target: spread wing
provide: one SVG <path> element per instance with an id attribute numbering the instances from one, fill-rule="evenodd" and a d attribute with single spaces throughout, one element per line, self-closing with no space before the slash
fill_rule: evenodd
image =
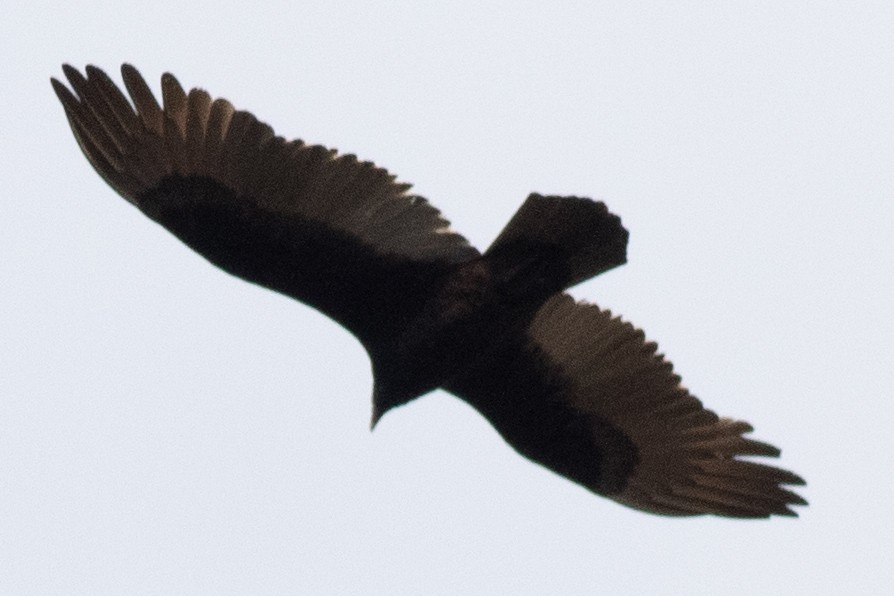
<path id="1" fill-rule="evenodd" d="M 593 305 L 576 303 L 569 295 L 556 295 L 539 310 L 528 330 L 506 349 L 492 356 L 486 366 L 450 385 L 449 390 L 473 404 L 517 451 L 592 490 L 630 507 L 665 515 L 711 514 L 736 517 L 767 517 L 771 515 L 796 515 L 790 506 L 807 502 L 784 486 L 803 484 L 803 480 L 791 472 L 743 459 L 742 456 L 779 456 L 778 448 L 743 436 L 753 430 L 748 423 L 718 417 L 684 389 L 671 366 L 639 330 Z"/>
<path id="2" fill-rule="evenodd" d="M 480 254 L 464 238 L 450 230 L 448 222 L 425 199 L 408 193 L 410 185 L 399 183 L 387 171 L 325 147 L 284 140 L 248 112 L 235 110 L 227 100 L 213 99 L 202 89 L 184 90 L 170 73 L 162 77 L 163 106 L 159 105 L 143 78 L 133 66 L 123 65 L 121 73 L 132 104 L 101 69 L 87 66 L 86 77 L 70 66 L 62 67 L 73 91 L 53 78 L 52 84 L 63 105 L 75 137 L 94 168 L 117 192 L 218 266 L 241 277 L 302 300 L 340 322 L 368 345 L 393 329 L 398 319 L 409 317 L 424 301 L 425 295 L 451 265 L 474 258 Z"/>

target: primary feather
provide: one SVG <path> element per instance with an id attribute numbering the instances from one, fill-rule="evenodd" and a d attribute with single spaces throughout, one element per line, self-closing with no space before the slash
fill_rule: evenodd
<path id="1" fill-rule="evenodd" d="M 804 484 L 794 473 L 740 458 L 779 455 L 777 448 L 745 437 L 752 426 L 714 415 L 680 385 L 680 379 L 641 331 L 593 305 L 577 303 L 562 290 L 625 262 L 628 233 L 602 203 L 580 198 L 531 195 L 484 255 L 453 231 L 438 211 L 383 169 L 321 146 L 284 140 L 250 114 L 197 88 L 186 93 L 170 73 L 162 76 L 162 107 L 135 68 L 124 64 L 122 75 L 129 98 L 98 68 L 87 66 L 86 77 L 70 66 L 62 67 L 72 90 L 53 78 L 52 82 L 80 147 L 99 174 L 122 196 L 214 264 L 235 275 L 303 301 L 338 321 L 357 336 L 369 353 L 374 373 L 373 424 L 386 412 L 441 386 L 474 406 L 518 452 L 597 493 L 634 508 L 665 515 L 715 514 L 736 517 L 795 515 L 792 506 L 807 503 L 785 486 Z"/>

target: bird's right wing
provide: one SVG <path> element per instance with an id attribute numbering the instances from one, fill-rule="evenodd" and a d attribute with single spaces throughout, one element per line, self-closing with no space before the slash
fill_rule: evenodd
<path id="1" fill-rule="evenodd" d="M 408 193 L 409 185 L 399 183 L 385 170 L 326 148 L 283 139 L 249 113 L 235 110 L 227 100 L 213 99 L 200 88 L 186 93 L 172 74 L 162 76 L 162 108 L 136 69 L 124 64 L 121 75 L 131 100 L 98 68 L 88 67 L 85 76 L 67 65 L 63 68 L 73 92 L 57 80 L 52 81 L 78 143 L 97 172 L 119 193 L 216 265 L 241 277 L 306 302 L 342 323 L 365 343 L 373 341 L 399 317 L 409 317 L 447 267 L 479 255 L 425 199 Z"/>
<path id="2" fill-rule="evenodd" d="M 735 517 L 766 517 L 772 515 L 796 515 L 790 506 L 807 504 L 802 498 L 784 486 L 804 484 L 794 473 L 741 458 L 745 456 L 779 456 L 778 448 L 743 436 L 753 430 L 748 423 L 719 417 L 686 391 L 669 363 L 658 353 L 656 344 L 645 340 L 643 332 L 593 305 L 578 303 L 565 293 L 551 298 L 537 313 L 524 338 L 488 359 L 476 372 L 447 388 L 476 407 L 517 451 L 597 493 L 634 508 L 665 515 L 711 514 Z"/>

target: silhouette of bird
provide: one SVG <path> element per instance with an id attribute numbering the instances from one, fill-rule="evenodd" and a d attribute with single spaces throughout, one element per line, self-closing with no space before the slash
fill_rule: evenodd
<path id="1" fill-rule="evenodd" d="M 71 90 L 54 78 L 51 82 L 81 149 L 101 177 L 123 197 L 216 266 L 236 276 L 297 299 L 331 317 L 355 335 L 369 354 L 374 378 L 372 427 L 386 412 L 440 387 L 472 405 L 517 452 L 592 491 L 630 507 L 663 515 L 715 515 L 750 518 L 796 514 L 792 507 L 807 502 L 786 487 L 805 483 L 798 475 L 741 457 L 779 455 L 779 449 L 744 436 L 753 430 L 749 423 L 718 417 L 685 389 L 669 363 L 639 329 L 595 305 L 576 301 L 563 290 L 626 262 L 627 231 L 603 203 L 576 197 L 530 195 L 491 246 L 482 254 L 451 229 L 440 212 L 381 167 L 321 146 L 284 140 L 250 114 L 197 88 L 186 93 L 172 74 L 161 78 L 163 107 L 134 67 L 124 64 L 121 72 L 130 101 L 102 70 L 88 65 L 85 76 L 70 66 L 62 66 Z"/>

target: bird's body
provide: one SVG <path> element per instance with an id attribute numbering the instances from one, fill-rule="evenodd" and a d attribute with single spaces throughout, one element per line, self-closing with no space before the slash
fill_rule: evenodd
<path id="1" fill-rule="evenodd" d="M 159 106 L 137 70 L 125 65 L 121 70 L 134 107 L 102 71 L 88 66 L 86 78 L 68 66 L 64 71 L 75 93 L 52 80 L 82 150 L 103 178 L 125 198 L 212 263 L 234 275 L 305 302 L 345 326 L 369 352 L 373 373 L 373 424 L 389 410 L 440 387 L 469 402 L 520 453 L 595 492 L 632 507 L 668 515 L 712 514 L 743 517 L 795 514 L 789 506 L 806 503 L 783 485 L 804 483 L 791 472 L 741 459 L 743 455 L 776 456 L 777 448 L 744 437 L 750 425 L 717 417 L 681 386 L 679 377 L 639 330 L 595 306 L 573 301 L 564 289 L 626 262 L 627 231 L 604 204 L 581 198 L 531 195 L 488 250 L 482 254 L 450 229 L 440 213 L 381 168 L 321 147 L 277 138 L 267 125 L 196 88 L 187 94 L 170 74 L 162 77 L 163 107 Z"/>

